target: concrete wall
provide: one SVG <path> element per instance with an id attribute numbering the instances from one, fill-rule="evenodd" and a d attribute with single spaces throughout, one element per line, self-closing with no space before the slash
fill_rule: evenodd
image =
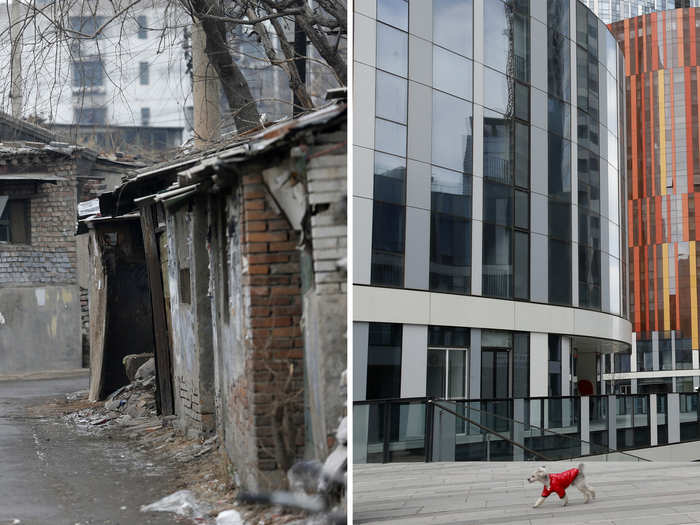
<path id="1" fill-rule="evenodd" d="M 78 288 L 76 284 L 61 285 L 0 287 L 0 375 L 10 373 L 57 369 L 66 369 L 79 368 L 81 364 L 79 319 L 80 309 Z"/>
<path id="2" fill-rule="evenodd" d="M 77 279 L 76 241 L 73 237 L 76 213 L 76 193 L 75 166 L 72 160 L 61 160 L 49 166 L 43 165 L 37 169 L 49 170 L 54 174 L 67 176 L 67 180 L 55 183 L 0 183 L 0 195 L 29 199 L 31 236 L 29 244 L 0 244 L 0 374 L 54 369 L 77 368 L 81 366 L 80 323 L 80 300 Z"/>

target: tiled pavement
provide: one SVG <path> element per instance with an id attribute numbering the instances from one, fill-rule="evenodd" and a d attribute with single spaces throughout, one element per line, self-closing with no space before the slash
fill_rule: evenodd
<path id="1" fill-rule="evenodd" d="M 648 525 L 700 524 L 700 463 L 633 462 L 586 462 L 585 471 L 589 484 L 596 490 L 597 500 L 584 505 L 582 495 L 574 486 L 568 490 L 569 506 L 562 507 L 555 493 L 538 509 L 531 508 L 542 489 L 542 484 L 529 484 L 526 479 L 539 464 L 530 462 L 495 462 L 487 463 L 461 462 L 457 463 L 399 463 L 383 465 L 354 465 L 353 484 L 353 522 L 358 523 L 371 523 L 416 525 L 421 524 L 473 524 L 552 525 L 557 524 Z M 552 473 L 576 466 L 572 462 L 546 464 Z"/>

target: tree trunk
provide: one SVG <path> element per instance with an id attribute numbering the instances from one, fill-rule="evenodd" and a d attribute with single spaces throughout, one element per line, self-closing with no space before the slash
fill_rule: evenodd
<path id="1" fill-rule="evenodd" d="M 234 61 L 228 46 L 225 22 L 207 17 L 207 14 L 220 15 L 217 6 L 208 0 L 194 0 L 191 4 L 195 15 L 198 19 L 206 36 L 206 53 L 217 72 L 238 132 L 240 133 L 256 127 L 260 124 L 260 116 L 256 104 L 245 77 Z"/>

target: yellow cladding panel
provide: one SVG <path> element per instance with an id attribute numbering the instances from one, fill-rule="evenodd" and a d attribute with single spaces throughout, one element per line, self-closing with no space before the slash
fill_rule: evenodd
<path id="1" fill-rule="evenodd" d="M 664 331 L 670 331 L 670 308 L 669 285 L 669 274 L 668 251 L 668 244 L 663 244 L 662 247 L 663 275 L 663 294 L 664 316 Z"/>
<path id="2" fill-rule="evenodd" d="M 659 154 L 660 176 L 660 191 L 661 195 L 666 195 L 666 137 L 665 114 L 664 87 L 664 70 L 658 70 L 658 102 L 659 126 L 659 131 L 660 147 Z"/>
<path id="3" fill-rule="evenodd" d="M 696 241 L 689 241 L 690 249 L 690 281 L 691 303 L 691 321 L 692 349 L 698 349 L 698 321 L 697 298 L 697 283 L 696 260 Z"/>

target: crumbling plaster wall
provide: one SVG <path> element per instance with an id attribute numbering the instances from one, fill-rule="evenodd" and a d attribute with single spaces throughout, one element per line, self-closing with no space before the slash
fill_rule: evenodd
<path id="1" fill-rule="evenodd" d="M 52 369 L 80 368 L 81 364 L 79 292 L 77 282 L 77 260 L 74 234 L 76 211 L 76 182 L 73 174 L 73 162 L 52 166 L 53 173 L 67 176 L 68 180 L 60 181 L 55 184 L 43 183 L 0 184 L 0 194 L 30 199 L 30 244 L 0 244 L 0 350 L 0 374 Z"/>
<path id="2" fill-rule="evenodd" d="M 181 427 L 190 435 L 207 434 L 214 430 L 215 421 L 214 406 L 214 371 L 210 301 L 208 296 L 209 276 L 206 242 L 207 237 L 206 206 L 199 198 L 179 205 L 168 210 L 166 218 L 166 230 L 168 250 L 168 281 L 170 293 L 173 340 L 172 356 L 173 388 L 175 410 Z"/>
<path id="3" fill-rule="evenodd" d="M 311 240 L 311 254 L 313 265 L 313 283 L 304 296 L 304 318 L 305 360 L 309 409 L 312 439 L 308 440 L 313 448 L 313 457 L 324 460 L 333 445 L 335 431 L 340 420 L 345 414 L 345 396 L 339 390 L 340 376 L 347 367 L 346 340 L 347 320 L 347 222 L 346 203 L 347 161 L 345 148 L 333 150 L 328 154 L 314 156 L 317 151 L 328 151 L 328 144 L 319 139 L 319 144 L 310 151 L 310 159 L 307 165 L 308 198 L 312 213 L 310 218 Z"/>
<path id="4" fill-rule="evenodd" d="M 231 473 L 237 485 L 255 483 L 255 477 L 248 474 L 256 469 L 256 450 L 255 446 L 253 416 L 249 409 L 253 403 L 252 391 L 246 376 L 246 362 L 251 351 L 245 341 L 243 308 L 241 255 L 240 251 L 242 219 L 242 189 L 239 184 L 217 197 L 210 198 L 209 209 L 210 241 L 209 245 L 210 289 L 212 310 L 213 340 L 215 367 L 215 378 L 216 426 L 219 439 L 227 453 Z"/>

